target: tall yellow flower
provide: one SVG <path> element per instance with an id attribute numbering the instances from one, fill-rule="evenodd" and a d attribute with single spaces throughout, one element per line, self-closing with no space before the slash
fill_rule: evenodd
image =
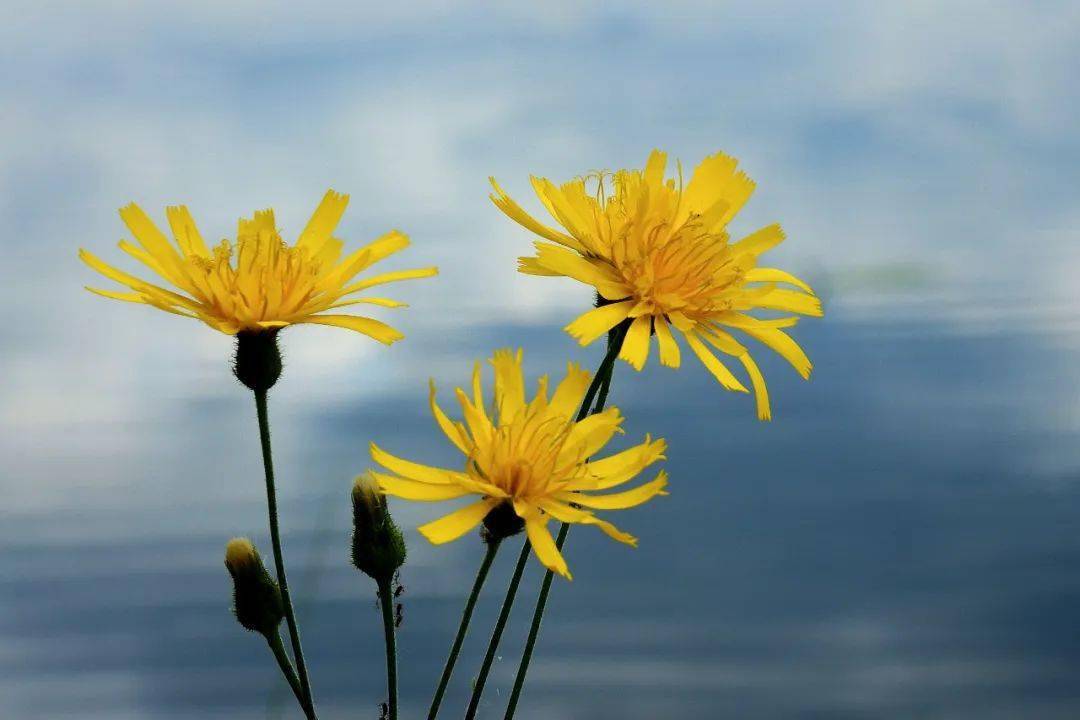
<path id="1" fill-rule="evenodd" d="M 110 266 L 83 248 L 79 258 L 104 276 L 130 288 L 131 293 L 88 288 L 92 292 L 113 299 L 145 304 L 176 314 L 197 319 L 226 334 L 274 329 L 301 323 L 329 325 L 351 329 L 388 344 L 404 337 L 396 329 L 374 319 L 351 315 L 320 313 L 360 303 L 399 308 L 404 304 L 383 297 L 345 298 L 378 285 L 438 274 L 435 267 L 384 273 L 350 283 L 357 274 L 410 244 L 405 234 L 395 230 L 342 258 L 343 242 L 332 235 L 348 204 L 348 196 L 328 190 L 294 246 L 288 246 L 277 231 L 272 210 L 257 211 L 252 219 L 240 219 L 235 244 L 224 239 L 211 250 L 205 243 L 186 207 L 167 207 L 166 213 L 175 243 L 169 241 L 142 209 L 133 203 L 120 210 L 120 216 L 140 246 L 122 240 L 118 247 L 151 269 L 176 291 L 137 278 Z"/>
<path id="2" fill-rule="evenodd" d="M 434 382 L 430 394 L 431 411 L 444 434 L 466 456 L 463 471 L 425 466 L 394 456 L 371 443 L 371 457 L 394 475 L 372 473 L 385 493 L 409 500 L 438 501 L 473 495 L 480 499 L 418 529 L 433 544 L 454 541 L 496 513 L 511 513 L 524 527 L 536 555 L 545 566 L 569 579 L 570 573 L 547 528 L 548 520 L 595 525 L 615 540 L 635 546 L 638 540 L 596 516 L 592 511 L 631 508 L 666 492 L 667 476 L 663 471 L 652 481 L 623 492 L 594 494 L 629 482 L 650 465 L 664 458 L 665 442 L 646 437 L 644 443 L 602 459 L 590 460 L 620 429 L 623 418 L 616 407 L 575 422 L 574 415 L 588 387 L 591 374 L 569 363 L 566 376 L 549 398 L 547 376 L 541 378 L 532 401 L 526 400 L 521 351 L 499 350 L 490 360 L 494 370 L 494 403 L 490 414 L 485 408 L 479 362 L 473 370 L 471 399 L 460 387 L 456 391 L 465 423 L 451 421 L 436 402 Z"/>
<path id="3" fill-rule="evenodd" d="M 822 316 L 821 303 L 807 284 L 783 270 L 759 266 L 759 257 L 785 239 L 780 225 L 771 225 L 731 243 L 726 226 L 751 195 L 755 183 L 736 169 L 737 160 L 721 153 L 705 158 L 683 188 L 680 165 L 679 179 L 665 179 L 666 154 L 654 149 L 644 170 L 620 170 L 612 174 L 598 173 L 557 186 L 545 178 L 531 178 L 537 196 L 566 232 L 547 226 L 530 216 L 491 179 L 495 192 L 490 198 L 508 217 L 549 242 L 535 242 L 536 256 L 520 258 L 521 273 L 571 277 L 597 289 L 598 305 L 565 328 L 585 346 L 630 318 L 620 357 L 640 371 L 645 365 L 654 333 L 662 365 L 678 368 L 681 352 L 671 328 L 683 335 L 691 350 L 727 390 L 748 391 L 708 346 L 743 363 L 755 390 L 759 417 L 764 420 L 771 416 L 765 380 L 748 350 L 728 330 L 737 330 L 773 349 L 791 363 L 799 374 L 808 379 L 812 365 L 803 351 L 783 330 L 797 323 L 797 315 Z M 759 308 L 791 314 L 765 320 L 746 314 Z"/>

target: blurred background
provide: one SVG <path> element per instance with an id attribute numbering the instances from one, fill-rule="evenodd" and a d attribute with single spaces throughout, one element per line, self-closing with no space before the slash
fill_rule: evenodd
<path id="1" fill-rule="evenodd" d="M 234 624 L 221 552 L 228 537 L 248 534 L 267 550 L 263 487 L 251 397 L 229 375 L 230 340 L 195 322 L 90 296 L 81 286 L 99 279 L 75 257 L 79 246 L 124 265 L 114 243 L 126 234 L 115 209 L 135 200 L 163 223 L 165 204 L 187 203 L 207 238 L 233 237 L 237 217 L 273 205 L 285 236 L 293 239 L 328 186 L 353 195 L 339 234 L 353 247 L 397 226 L 415 241 L 388 269 L 440 264 L 440 278 L 393 288 L 412 308 L 383 315 L 409 336 L 390 350 L 343 330 L 301 326 L 283 334 L 287 372 L 270 399 L 288 560 L 322 717 L 377 717 L 384 690 L 380 628 L 371 583 L 346 565 L 351 477 L 367 467 L 367 441 L 434 464 L 454 461 L 426 411 L 426 378 L 434 375 L 447 395 L 493 347 L 523 344 L 530 375 L 559 371 L 568 358 L 595 367 L 601 347 L 580 348 L 559 329 L 591 301 L 583 285 L 514 272 L 532 239 L 487 201 L 489 174 L 536 214 L 528 173 L 564 179 L 595 169 L 639 166 L 656 146 L 692 165 L 718 149 L 739 157 L 759 189 L 732 226 L 737 235 L 779 220 L 790 238 L 772 257 L 820 290 L 828 315 L 795 331 L 817 367 L 805 384 L 777 356 L 758 354 L 773 393 L 775 422 L 757 423 L 751 398 L 723 392 L 697 363 L 636 373 L 619 364 L 612 397 L 628 416 L 626 443 L 648 432 L 670 439 L 671 496 L 619 519 L 642 543 L 626 549 L 585 528 L 570 537 L 574 583 L 556 582 L 519 718 L 1073 718 L 1080 715 L 1080 244 L 1080 133 L 1080 7 L 1074 2 L 611 3 L 607 4 L 334 3 L 300 11 L 298 3 L 5 3 L 0 32 L 0 324 L 0 715 L 13 718 L 256 718 L 297 716 L 263 643 Z M 474 539 L 434 549 L 412 529 L 446 508 L 395 504 L 411 547 L 401 636 L 405 718 L 424 711 L 482 550 Z M 484 596 L 443 714 L 460 713 L 514 558 L 505 552 Z M 541 572 L 532 564 L 481 713 L 500 718 Z"/>

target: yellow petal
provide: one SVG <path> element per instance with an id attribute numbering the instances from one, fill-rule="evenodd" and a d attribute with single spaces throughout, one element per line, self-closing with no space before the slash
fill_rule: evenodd
<path id="1" fill-rule="evenodd" d="M 627 362 L 638 371 L 642 370 L 647 360 L 649 351 L 652 320 L 652 316 L 641 316 L 634 319 L 626 335 L 619 353 L 619 357 Z"/>
<path id="2" fill-rule="evenodd" d="M 592 455 L 603 447 L 619 429 L 622 419 L 618 408 L 612 407 L 600 413 L 594 414 L 581 421 L 574 424 L 566 439 L 558 457 L 558 464 L 563 467 L 568 464 L 584 462 Z"/>
<path id="3" fill-rule="evenodd" d="M 793 285 L 810 294 L 814 294 L 812 288 L 799 278 L 785 271 L 774 268 L 754 268 L 747 271 L 744 277 L 747 282 L 778 282 Z"/>
<path id="4" fill-rule="evenodd" d="M 491 360 L 495 373 L 494 389 L 496 408 L 500 424 L 504 424 L 512 420 L 525 405 L 525 396 L 524 381 L 522 371 L 522 350 L 513 351 L 508 349 L 496 350 Z"/>
<path id="5" fill-rule="evenodd" d="M 580 365 L 573 363 L 568 363 L 566 377 L 559 383 L 549 404 L 550 410 L 566 418 L 575 418 L 591 380 L 591 374 L 587 371 L 581 369 Z"/>
<path id="6" fill-rule="evenodd" d="M 166 215 L 172 232 L 177 242 L 186 255 L 190 256 L 209 257 L 210 253 L 187 207 L 183 206 L 171 206 L 166 208 Z"/>
<path id="7" fill-rule="evenodd" d="M 462 389 L 457 388 L 455 392 L 462 409 L 464 418 L 471 434 L 477 443 L 483 444 L 489 441 L 494 430 L 491 423 L 482 409 L 477 409 L 469 399 Z"/>
<path id="8" fill-rule="evenodd" d="M 771 419 L 771 412 L 768 392 L 764 378 L 757 365 L 752 358 L 749 353 L 745 353 L 739 357 L 747 370 L 752 382 L 754 389 L 757 407 L 757 411 L 759 420 L 766 421 Z"/>
<path id="9" fill-rule="evenodd" d="M 644 181 L 652 188 L 658 188 L 662 186 L 664 180 L 664 176 L 667 160 L 667 154 L 657 148 L 651 151 L 645 167 L 644 174 Z"/>
<path id="10" fill-rule="evenodd" d="M 365 279 L 349 285 L 340 292 L 342 296 L 347 295 L 379 285 L 400 281 L 430 277 L 438 274 L 438 267 L 423 268 L 385 273 Z"/>
<path id="11" fill-rule="evenodd" d="M 420 526 L 418 530 L 424 537 L 434 544 L 442 544 L 457 539 L 476 527 L 484 518 L 501 500 L 487 498 L 459 509 L 435 521 Z"/>
<path id="12" fill-rule="evenodd" d="M 660 360 L 661 364 L 668 367 L 679 368 L 681 361 L 681 355 L 679 346 L 672 333 L 665 318 L 658 316 L 654 322 L 654 326 L 658 343 Z"/>
<path id="13" fill-rule="evenodd" d="M 761 342 L 787 360 L 804 379 L 808 379 L 812 369 L 812 363 L 799 345 L 782 330 L 764 325 L 743 324 L 734 326 Z"/>
<path id="14" fill-rule="evenodd" d="M 527 535 L 535 553 L 540 562 L 552 571 L 561 575 L 568 580 L 572 580 L 567 564 L 546 527 L 547 521 L 542 516 L 532 515 L 525 522 Z"/>
<path id="15" fill-rule="evenodd" d="M 132 289 L 147 295 L 155 296 L 164 301 L 194 310 L 199 309 L 199 305 L 189 298 L 185 297 L 161 287 L 142 280 L 136 277 L 119 270 L 105 263 L 88 251 L 81 249 L 78 256 L 89 266 L 101 274 Z"/>
<path id="16" fill-rule="evenodd" d="M 584 246 L 586 251 L 589 249 L 585 239 L 591 235 L 586 219 L 566 196 L 564 192 L 565 186 L 562 190 L 545 178 L 532 177 L 531 181 L 537 195 L 554 218 L 580 243 Z"/>
<path id="17" fill-rule="evenodd" d="M 390 299 L 377 297 L 369 297 L 350 300 L 347 301 L 335 302 L 326 309 L 333 309 L 360 304 L 368 304 L 390 308 L 404 308 L 409 306 L 405 303 Z"/>
<path id="18" fill-rule="evenodd" d="M 372 442 L 368 445 L 370 454 L 373 461 L 402 477 L 416 481 L 442 485 L 455 482 L 462 474 L 446 469 L 429 466 L 402 459 L 387 452 Z"/>
<path id="19" fill-rule="evenodd" d="M 693 331 L 683 334 L 688 344 L 696 355 L 725 389 L 742 392 L 749 392 L 742 384 L 701 341 Z"/>
<path id="20" fill-rule="evenodd" d="M 497 183 L 493 177 L 488 178 L 496 193 L 489 196 L 492 201 L 503 213 L 523 227 L 537 235 L 583 253 L 586 249 L 573 238 L 539 222 L 521 208 Z"/>
<path id="21" fill-rule="evenodd" d="M 182 263 L 179 254 L 163 233 L 157 227 L 145 212 L 136 203 L 132 203 L 118 211 L 122 220 L 136 239 L 164 268 L 168 274 L 169 280 L 186 290 L 180 269 Z"/>
<path id="22" fill-rule="evenodd" d="M 733 254 L 738 255 L 746 253 L 757 256 L 782 243 L 785 239 L 785 235 L 780 225 L 774 224 L 758 230 L 732 245 L 731 250 Z"/>
<path id="23" fill-rule="evenodd" d="M 647 436 L 645 443 L 603 459 L 589 462 L 586 467 L 589 476 L 568 485 L 568 489 L 577 490 L 603 490 L 618 486 L 634 478 L 648 466 L 665 458 L 666 442 L 663 438 L 653 441 Z"/>
<path id="24" fill-rule="evenodd" d="M 97 295 L 112 299 L 141 304 L 147 304 L 147 300 L 143 294 L 136 292 L 125 293 L 101 289 L 85 286 L 85 289 Z"/>
<path id="25" fill-rule="evenodd" d="M 438 404 L 436 400 L 436 387 L 432 379 L 429 383 L 429 402 L 431 410 L 439 426 L 450 441 L 464 454 L 468 456 L 473 444 L 466 432 L 464 426 L 459 423 L 452 422 Z"/>
<path id="26" fill-rule="evenodd" d="M 377 480 L 379 487 L 384 493 L 408 500 L 417 501 L 439 501 L 453 499 L 467 495 L 470 491 L 457 485 L 435 485 L 387 475 L 372 471 L 372 476 Z"/>
<path id="27" fill-rule="evenodd" d="M 612 266 L 602 263 L 594 263 L 578 254 L 562 247 L 540 242 L 533 243 L 537 251 L 535 261 L 536 265 L 557 274 L 565 276 L 595 287 L 605 299 L 620 300 L 630 295 L 630 289 L 618 276 Z"/>
<path id="28" fill-rule="evenodd" d="M 344 213 L 349 201 L 349 195 L 337 193 L 331 189 L 326 193 L 296 242 L 297 247 L 307 247 L 314 253 L 321 249 L 324 244 L 329 240 Z"/>
<path id="29" fill-rule="evenodd" d="M 541 503 L 541 508 L 557 520 L 570 523 L 596 526 L 607 535 L 617 541 L 636 547 L 638 543 L 637 538 L 632 535 L 621 530 L 612 524 L 597 517 L 591 513 L 554 500 L 546 500 Z"/>
<path id="30" fill-rule="evenodd" d="M 312 315 L 294 321 L 300 323 L 316 324 L 341 327 L 361 333 L 387 345 L 391 345 L 395 342 L 404 338 L 404 335 L 395 329 L 375 319 L 357 316 L 341 315 Z"/>
<path id="31" fill-rule="evenodd" d="M 666 471 L 661 471 L 655 480 L 627 491 L 602 495 L 594 495 L 582 492 L 574 492 L 562 493 L 558 495 L 559 499 L 589 508 L 605 510 L 626 509 L 640 505 L 658 495 L 663 494 L 668 482 Z"/>
<path id="32" fill-rule="evenodd" d="M 752 300 L 745 309 L 756 307 L 791 312 L 814 317 L 821 317 L 823 313 L 821 303 L 817 297 L 797 291 L 785 289 L 772 289 L 771 291 Z"/>
<path id="33" fill-rule="evenodd" d="M 608 332 L 626 318 L 635 301 L 629 300 L 601 306 L 585 313 L 564 328 L 566 332 L 577 339 L 581 345 L 587 345 Z"/>
<path id="34" fill-rule="evenodd" d="M 705 229 L 711 232 L 718 232 L 740 210 L 753 192 L 754 184 L 750 178 L 737 170 L 737 160 L 721 152 L 704 158 L 693 173 L 683 193 L 680 211 L 675 224 L 679 226 L 690 212 L 701 216 Z"/>

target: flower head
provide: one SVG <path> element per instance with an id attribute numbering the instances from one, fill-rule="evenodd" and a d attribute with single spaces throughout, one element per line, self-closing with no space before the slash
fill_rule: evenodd
<path id="1" fill-rule="evenodd" d="M 490 411 L 485 408 L 479 363 L 474 367 L 471 396 L 459 387 L 456 392 L 465 422 L 453 422 L 436 403 L 433 383 L 429 400 L 435 419 L 446 436 L 465 456 L 464 469 L 455 470 L 432 467 L 401 459 L 371 444 L 372 458 L 393 474 L 372 473 L 385 493 L 409 500 L 438 501 L 473 495 L 480 499 L 418 529 L 436 545 L 460 538 L 487 518 L 511 511 L 522 521 L 536 555 L 544 565 L 570 579 L 570 573 L 546 526 L 549 520 L 594 525 L 618 541 L 636 546 L 636 539 L 596 516 L 593 511 L 631 508 L 665 492 L 667 477 L 663 471 L 653 480 L 628 491 L 600 493 L 630 481 L 650 465 L 664 458 L 665 442 L 647 437 L 642 444 L 599 460 L 590 460 L 620 429 L 623 417 L 615 407 L 575 423 L 574 416 L 590 382 L 590 374 L 569 363 L 566 376 L 549 398 L 547 377 L 540 378 L 535 396 L 527 401 L 521 365 L 522 351 L 496 350 L 490 362 L 494 369 L 494 398 Z"/>
<path id="2" fill-rule="evenodd" d="M 802 350 L 783 330 L 795 325 L 799 315 L 822 316 L 821 303 L 807 284 L 783 270 L 760 266 L 758 257 L 785 239 L 779 224 L 766 227 L 732 243 L 725 227 L 751 195 L 755 183 L 736 169 L 737 160 L 720 153 L 704 159 L 684 188 L 681 178 L 665 180 L 666 154 L 654 149 L 644 170 L 620 170 L 614 173 L 598 173 L 557 186 L 545 178 L 531 178 L 538 197 L 564 230 L 553 229 L 530 216 L 493 181 L 493 201 L 506 215 L 548 242 L 536 241 L 536 256 L 520 258 L 521 273 L 570 277 L 596 288 L 599 306 L 569 324 L 565 330 L 586 346 L 629 318 L 630 324 L 619 356 L 640 371 L 644 366 L 655 334 L 661 365 L 678 368 L 681 354 L 672 327 L 682 335 L 693 352 L 726 389 L 744 392 L 748 390 L 715 355 L 713 348 L 742 362 L 755 390 L 760 419 L 771 417 L 765 380 L 749 352 L 729 331 L 736 330 L 765 344 L 788 360 L 805 379 L 812 365 Z M 781 311 L 781 317 L 762 319 L 747 313 L 759 309 Z"/>
<path id="3" fill-rule="evenodd" d="M 436 267 L 391 272 L 351 282 L 357 274 L 410 244 L 407 236 L 395 230 L 342 258 L 343 241 L 331 236 L 348 203 L 348 196 L 331 191 L 326 194 L 293 247 L 286 244 L 277 230 L 272 210 L 257 211 L 252 219 L 240 219 L 235 244 L 224 239 L 212 250 L 205 243 L 186 207 L 169 207 L 165 210 L 174 239 L 171 243 L 141 208 L 132 203 L 119 212 L 139 246 L 121 240 L 118 247 L 154 271 L 173 290 L 137 278 L 110 266 L 83 248 L 79 257 L 97 272 L 131 289 L 127 292 L 86 288 L 92 292 L 113 299 L 146 304 L 179 315 L 195 318 L 226 334 L 277 329 L 293 324 L 308 323 L 338 326 L 357 331 L 387 344 L 404 337 L 396 330 L 372 318 L 340 314 L 319 314 L 325 311 L 361 303 L 400 308 L 403 303 L 379 297 L 344 299 L 368 288 L 395 281 L 436 275 Z"/>

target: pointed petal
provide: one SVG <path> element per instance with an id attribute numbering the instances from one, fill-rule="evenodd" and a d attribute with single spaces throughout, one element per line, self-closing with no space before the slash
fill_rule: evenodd
<path id="1" fill-rule="evenodd" d="M 550 533 L 546 527 L 547 521 L 543 517 L 533 514 L 525 522 L 527 535 L 535 553 L 540 562 L 552 571 L 561 575 L 568 580 L 572 579 L 565 560 L 556 545 Z"/>
<path id="2" fill-rule="evenodd" d="M 582 346 L 587 345 L 608 332 L 626 318 L 635 301 L 629 300 L 602 306 L 586 312 L 564 328 L 566 332 L 577 339 Z"/>
<path id="3" fill-rule="evenodd" d="M 459 538 L 480 524 L 484 518 L 501 500 L 486 498 L 459 509 L 435 521 L 420 526 L 418 530 L 424 537 L 434 544 L 441 544 L 455 540 Z"/>
<path id="4" fill-rule="evenodd" d="M 384 344 L 389 345 L 404 338 L 404 335 L 395 329 L 375 319 L 357 316 L 341 315 L 311 315 L 294 321 L 294 324 L 305 323 L 340 327 L 352 330 L 368 336 Z"/>
<path id="5" fill-rule="evenodd" d="M 749 392 L 742 384 L 701 341 L 692 330 L 683 334 L 688 344 L 696 355 L 725 389 L 742 392 Z"/>
<path id="6" fill-rule="evenodd" d="M 469 490 L 457 485 L 437 485 L 386 475 L 372 471 L 372 476 L 377 480 L 379 487 L 384 493 L 408 500 L 429 502 L 453 499 L 469 494 Z"/>
<path id="7" fill-rule="evenodd" d="M 659 348 L 660 361 L 662 365 L 669 367 L 676 368 L 680 367 L 681 361 L 681 355 L 679 346 L 672 333 L 666 319 L 659 315 L 654 321 L 654 325 Z"/>
<path id="8" fill-rule="evenodd" d="M 624 360 L 637 370 L 642 370 L 647 360 L 650 346 L 652 317 L 647 314 L 634 319 L 626 335 L 619 353 L 619 358 Z"/>
<path id="9" fill-rule="evenodd" d="M 602 495 L 595 495 L 583 492 L 575 493 L 562 493 L 557 497 L 561 500 L 589 508 L 607 510 L 625 509 L 641 505 L 659 494 L 666 494 L 665 489 L 668 484 L 666 471 L 661 471 L 655 480 L 632 489 L 621 492 Z"/>
<path id="10" fill-rule="evenodd" d="M 522 371 L 522 350 L 513 351 L 509 349 L 502 349 L 494 352 L 491 362 L 494 368 L 495 376 L 494 388 L 496 408 L 500 425 L 510 421 L 525 405 L 525 396 L 524 381 Z"/>
<path id="11" fill-rule="evenodd" d="M 377 446 L 373 441 L 369 445 L 369 452 L 373 461 L 404 478 L 420 482 L 442 485 L 453 483 L 464 474 L 446 469 L 424 465 L 403 459 L 393 455 Z"/>

